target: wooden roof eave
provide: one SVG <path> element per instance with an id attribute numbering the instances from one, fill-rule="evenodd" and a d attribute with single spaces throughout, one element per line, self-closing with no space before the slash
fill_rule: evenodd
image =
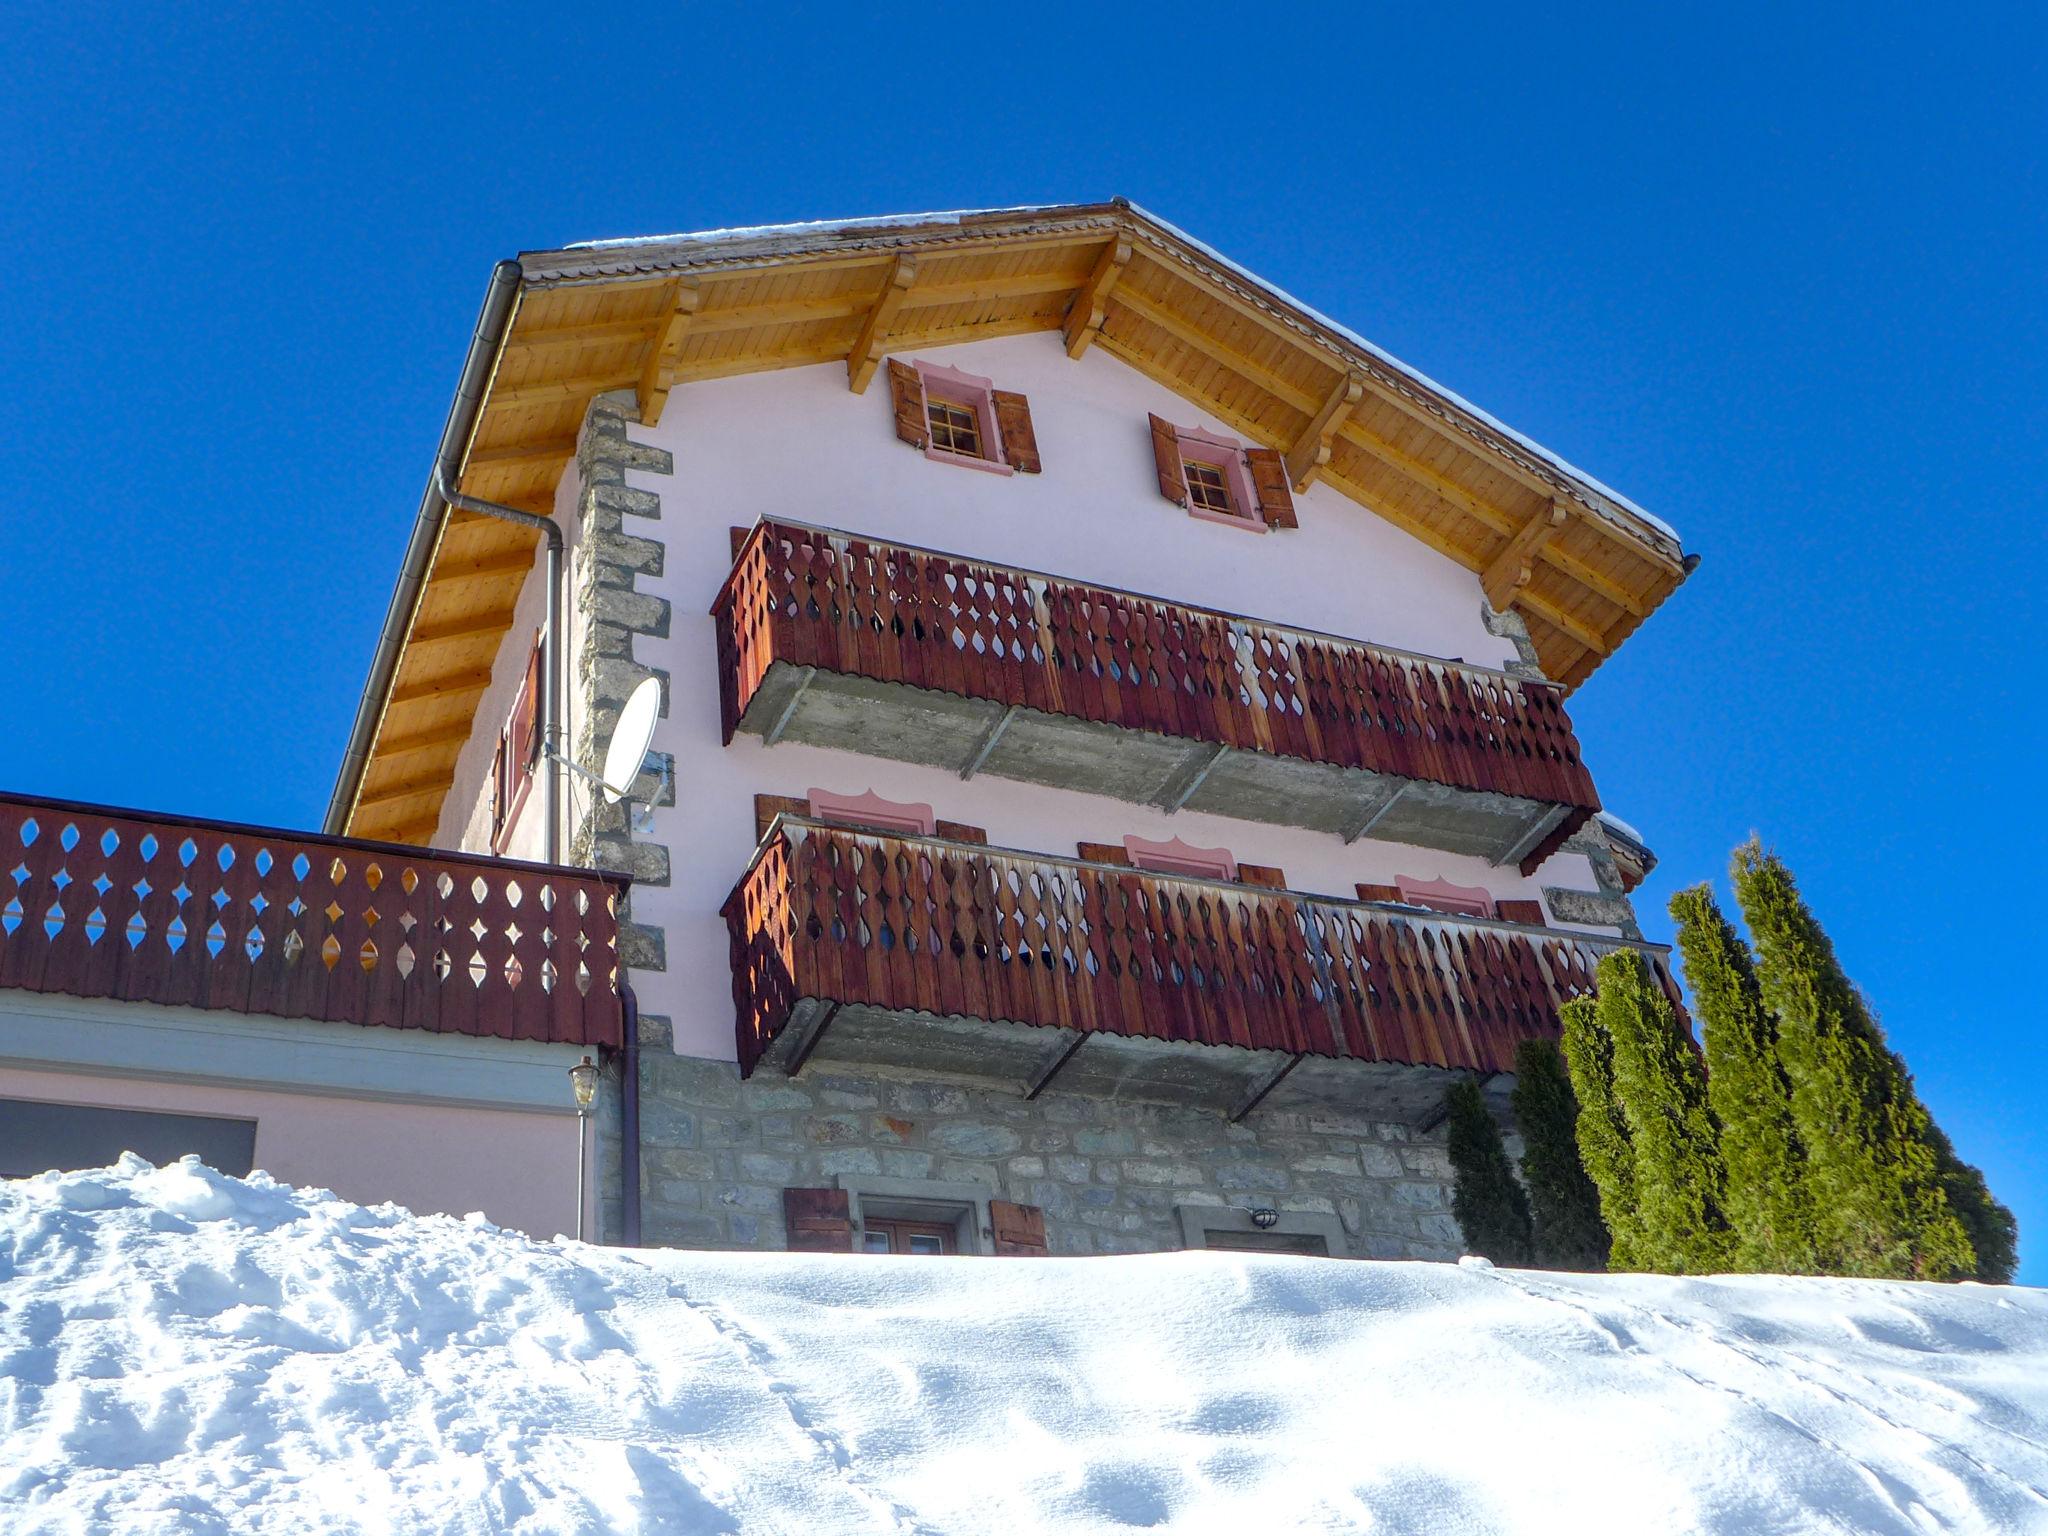
<path id="1" fill-rule="evenodd" d="M 1667 532 L 1414 373 L 1165 224 L 1122 202 L 760 234 L 756 237 L 533 252 L 521 258 L 521 289 L 462 452 L 462 490 L 546 514 L 591 397 L 632 388 L 653 415 L 677 383 L 845 359 L 853 388 L 887 352 L 1027 331 L 1060 330 L 1072 356 L 1096 344 L 1258 441 L 1281 450 L 1308 480 L 1318 478 L 1483 576 L 1514 552 L 1531 516 L 1555 504 L 1569 509 L 1569 523 L 1536 545 L 1513 592 L 1550 675 L 1574 688 L 1684 580 L 1690 564 Z M 508 615 L 528 566 L 513 550 L 531 537 L 502 524 L 464 544 L 465 561 L 442 571 L 439 545 L 379 707 L 379 735 L 350 792 L 404 816 L 413 830 L 437 817 L 461 742 L 435 751 L 419 744 L 450 727 L 418 710 L 389 722 L 394 706 L 474 692 L 473 651 L 446 638 L 487 633 L 482 607 Z M 476 585 L 477 603 L 422 624 L 428 596 L 457 581 Z M 1431 445 L 1427 462 L 1386 435 L 1392 422 Z M 1235 380 L 1228 399 L 1198 381 L 1190 361 Z M 445 778 L 430 807 L 409 790 L 438 770 Z M 993 255 L 1014 271 L 978 277 Z"/>

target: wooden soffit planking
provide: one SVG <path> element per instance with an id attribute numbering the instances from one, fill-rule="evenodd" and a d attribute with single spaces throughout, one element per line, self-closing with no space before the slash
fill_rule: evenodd
<path id="1" fill-rule="evenodd" d="M 633 390 L 644 421 L 655 421 L 679 385 L 779 368 L 838 362 L 858 391 L 885 355 L 1004 335 L 1055 332 L 1072 356 L 1096 345 L 1258 442 L 1282 451 L 1297 486 L 1320 480 L 1481 576 L 1490 597 L 1524 617 L 1546 674 L 1575 688 L 1686 578 L 1688 562 L 1671 530 L 1416 374 L 1141 210 L 1119 203 L 861 221 L 602 244 L 522 255 L 519 297 L 470 438 L 459 488 L 471 495 L 546 514 L 592 397 Z M 535 554 L 535 535 L 516 526 L 458 512 L 447 520 L 411 620 L 347 825 L 352 835 L 418 842 L 431 838 L 471 717 Z"/>

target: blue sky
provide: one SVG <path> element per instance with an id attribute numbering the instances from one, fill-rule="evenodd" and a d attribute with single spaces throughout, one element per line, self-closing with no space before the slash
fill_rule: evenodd
<path id="1" fill-rule="evenodd" d="M 1645 830 L 1663 859 L 1641 906 L 1655 930 L 1674 886 L 1724 874 L 1729 848 L 1756 828 L 1787 856 L 1940 1118 L 2021 1218 L 2027 1279 L 2048 1284 L 2041 920 L 2048 876 L 2038 672 L 2048 340 L 2046 25 L 2038 7 L 1296 7 L 859 8 L 505 5 L 420 19 L 407 8 L 20 6 L 0 66 L 0 401 L 4 401 L 0 787 L 301 827 L 319 821 L 471 323 L 495 258 L 584 238 L 904 210 L 1130 196 L 1345 322 L 1677 524 L 1702 568 L 1572 705 L 1607 804 Z"/>

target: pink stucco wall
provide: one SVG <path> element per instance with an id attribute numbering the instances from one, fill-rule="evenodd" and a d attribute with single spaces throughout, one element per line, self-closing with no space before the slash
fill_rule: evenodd
<path id="1" fill-rule="evenodd" d="M 93 1106 L 229 1117 L 257 1121 L 254 1166 L 289 1184 L 325 1187 L 357 1203 L 396 1202 L 417 1212 L 461 1215 L 480 1210 L 493 1222 L 544 1238 L 571 1231 L 575 1221 L 576 1120 L 573 1115 L 439 1105 L 0 1067 L 0 1096 Z"/>
<path id="2" fill-rule="evenodd" d="M 731 564 L 729 528 L 769 516 L 819 523 L 1489 666 L 1513 660 L 1511 643 L 1485 631 L 1478 577 L 1337 492 L 1318 484 L 1296 500 L 1300 529 L 1260 537 L 1193 518 L 1158 494 L 1147 414 L 1234 438 L 1230 428 L 1096 348 L 1075 362 L 1051 333 L 913 353 L 1028 395 L 1044 473 L 995 477 L 932 461 L 895 438 L 886 381 L 854 396 L 839 363 L 678 386 L 657 429 L 633 428 L 633 438 L 674 454 L 673 477 L 629 471 L 629 483 L 663 498 L 659 521 L 627 520 L 628 531 L 665 542 L 664 573 L 637 586 L 672 603 L 671 636 L 635 639 L 635 660 L 670 673 L 672 703 L 653 744 L 676 759 L 676 805 L 655 811 L 651 839 L 671 849 L 672 882 L 635 889 L 634 916 L 666 929 L 667 971 L 632 975 L 644 1012 L 671 1018 L 679 1052 L 729 1060 L 733 1054 L 727 939 L 717 911 L 754 847 L 753 794 L 803 795 L 813 788 L 932 803 L 939 817 L 984 826 L 994 844 L 1072 855 L 1077 839 L 1116 844 L 1128 836 L 1227 846 L 1240 861 L 1281 866 L 1296 887 L 1347 895 L 1356 881 L 1391 883 L 1402 876 L 1485 888 L 1495 899 L 1537 897 L 1541 884 L 1593 887 L 1585 858 L 1560 853 L 1532 878 L 1470 858 L 1368 840 L 1348 846 L 1331 836 L 1186 812 L 1173 816 L 1106 798 L 896 763 L 788 742 L 769 749 L 750 736 L 721 747 L 711 603 Z M 444 835 L 474 829 L 493 742 L 523 658 L 508 639 L 443 820 Z M 558 515 L 574 513 L 574 465 L 557 493 Z M 520 610 L 537 609 L 539 582 L 530 580 Z"/>

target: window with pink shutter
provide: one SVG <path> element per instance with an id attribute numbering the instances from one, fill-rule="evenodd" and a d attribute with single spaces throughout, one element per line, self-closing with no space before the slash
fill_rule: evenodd
<path id="1" fill-rule="evenodd" d="M 937 826 L 934 808 L 928 803 L 895 802 L 879 796 L 872 791 L 851 795 L 813 788 L 807 792 L 810 813 L 813 818 L 916 836 L 933 836 Z"/>
<path id="2" fill-rule="evenodd" d="M 1133 836 L 1125 836 L 1124 847 L 1132 866 L 1153 872 L 1233 882 L 1237 877 L 1237 863 L 1229 849 L 1221 847 L 1200 847 L 1176 838 L 1161 843 Z"/>
<path id="3" fill-rule="evenodd" d="M 1423 880 L 1397 875 L 1397 887 L 1402 901 L 1448 914 L 1492 919 L 1496 914 L 1494 900 L 1484 888 L 1459 886 L 1443 880 Z"/>

